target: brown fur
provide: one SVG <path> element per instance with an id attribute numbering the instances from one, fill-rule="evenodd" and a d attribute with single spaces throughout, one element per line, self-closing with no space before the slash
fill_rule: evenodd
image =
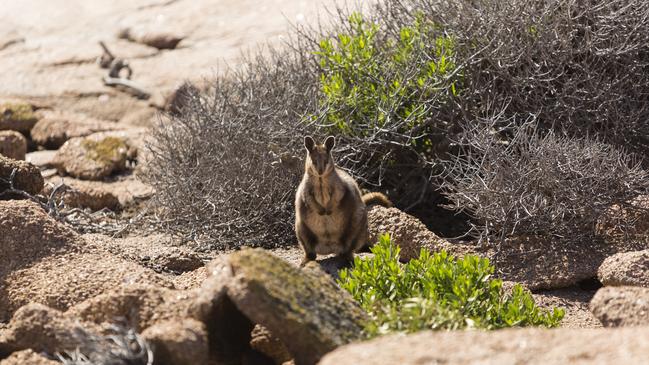
<path id="1" fill-rule="evenodd" d="M 366 203 L 377 203 L 388 206 L 392 205 L 383 194 L 377 193 L 366 194 L 362 197 L 358 186 L 352 177 L 344 171 L 336 168 L 331 153 L 335 141 L 333 136 L 326 139 L 324 144 L 316 144 L 311 137 L 305 137 L 305 146 L 307 150 L 304 175 L 296 193 L 295 207 L 296 211 L 295 229 L 298 240 L 305 253 L 303 264 L 316 258 L 317 254 L 335 254 L 348 260 L 353 259 L 353 253 L 367 244 L 368 238 Z"/>

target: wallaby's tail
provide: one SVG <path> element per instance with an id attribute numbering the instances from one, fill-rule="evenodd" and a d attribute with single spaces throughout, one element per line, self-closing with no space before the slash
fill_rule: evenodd
<path id="1" fill-rule="evenodd" d="M 367 205 L 376 204 L 381 205 L 388 208 L 393 206 L 392 202 L 388 199 L 386 195 L 376 192 L 372 192 L 374 193 L 368 193 L 363 195 L 362 197 L 362 201 Z"/>

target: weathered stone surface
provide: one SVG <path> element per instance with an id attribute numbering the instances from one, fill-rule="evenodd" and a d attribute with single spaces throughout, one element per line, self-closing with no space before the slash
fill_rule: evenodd
<path id="1" fill-rule="evenodd" d="M 168 31 L 157 29 L 152 29 L 149 27 L 137 26 L 139 27 L 125 28 L 118 33 L 119 38 L 125 39 L 159 49 L 175 49 L 178 43 L 186 37 L 175 34 Z"/>
<path id="2" fill-rule="evenodd" d="M 12 130 L 20 132 L 27 135 L 38 120 L 33 110 L 32 105 L 25 102 L 0 102 L 0 130 Z"/>
<path id="3" fill-rule="evenodd" d="M 598 277 L 604 286 L 639 286 L 649 288 L 649 250 L 643 251 L 635 251 L 616 254 L 605 259 L 598 270 Z"/>
<path id="4" fill-rule="evenodd" d="M 611 242 L 595 238 L 587 241 L 577 242 L 546 237 L 521 237 L 507 238 L 504 243 L 497 248 L 493 246 L 488 256 L 500 271 L 503 279 L 523 283 L 532 290 L 551 289 L 566 287 L 577 284 L 581 281 L 596 277 L 598 269 L 605 258 L 618 252 L 622 252 L 643 249 L 643 244 L 627 241 Z"/>
<path id="5" fill-rule="evenodd" d="M 76 304 L 110 291 L 120 288 L 145 284 L 161 287 L 173 288 L 173 283 L 168 279 L 156 273 L 152 270 L 103 252 L 93 252 L 91 253 L 74 253 L 53 255 L 34 263 L 27 267 L 15 270 L 9 273 L 2 278 L 4 295 L 0 296 L 0 319 L 5 318 L 10 315 L 18 308 L 30 302 L 37 302 L 60 310 L 64 310 Z M 111 321 L 108 317 L 105 321 Z"/>
<path id="6" fill-rule="evenodd" d="M 186 291 L 179 291 L 157 285 L 135 284 L 121 286 L 77 304 L 69 309 L 66 314 L 84 321 L 98 324 L 112 321 L 116 318 L 123 318 L 128 325 L 138 332 L 162 321 L 187 317 L 188 309 L 195 297 L 195 293 Z"/>
<path id="7" fill-rule="evenodd" d="M 275 364 L 282 364 L 291 360 L 292 357 L 285 345 L 269 331 L 262 326 L 256 325 L 252 331 L 250 344 L 252 349 L 261 353 L 273 360 Z"/>
<path id="8" fill-rule="evenodd" d="M 59 149 L 68 139 L 76 137 L 84 137 L 97 132 L 105 131 L 115 129 L 114 123 L 109 122 L 87 117 L 83 115 L 79 114 L 57 111 L 44 111 L 39 113 L 40 118 L 31 131 L 31 138 L 35 143 L 48 149 Z"/>
<path id="9" fill-rule="evenodd" d="M 152 269 L 159 272 L 165 272 L 178 273 L 192 271 L 204 266 L 203 261 L 196 253 L 185 247 L 179 246 L 178 239 L 169 235 L 161 234 L 157 234 L 146 236 L 138 236 L 122 238 L 114 238 L 97 234 L 88 234 L 83 237 L 94 242 L 114 255 Z"/>
<path id="10" fill-rule="evenodd" d="M 72 351 L 83 346 L 84 339 L 96 333 L 74 320 L 66 316 L 61 312 L 40 304 L 28 304 L 17 311 L 11 320 L 5 335 L 6 346 L 14 351 L 30 349 L 36 352 L 44 352 L 52 354 L 57 352 Z"/>
<path id="11" fill-rule="evenodd" d="M 36 353 L 30 349 L 12 353 L 9 357 L 5 359 L 0 361 L 0 365 L 27 365 L 25 364 L 34 365 L 60 365 L 60 362 L 54 361 Z"/>
<path id="12" fill-rule="evenodd" d="M 30 163 L 9 158 L 0 155 L 0 194 L 10 187 L 9 184 L 3 181 L 9 181 L 12 173 L 15 169 L 16 173 L 13 179 L 13 184 L 15 189 L 21 190 L 33 195 L 38 194 L 43 188 L 44 184 L 44 180 L 38 168 Z M 9 197 L 12 198 L 20 198 L 20 195 L 13 194 L 8 197 L 6 193 L 4 197 L 0 195 L 0 199 Z"/>
<path id="13" fill-rule="evenodd" d="M 115 211 L 122 208 L 119 199 L 108 189 L 106 185 L 99 182 L 74 179 L 68 179 L 54 178 L 60 183 L 52 184 L 47 184 L 43 190 L 43 194 L 49 196 L 56 187 L 61 192 L 59 196 L 63 201 L 67 207 L 76 208 L 87 208 L 93 211 L 97 211 L 106 208 Z M 58 187 L 61 182 L 65 185 L 62 187 Z"/>
<path id="14" fill-rule="evenodd" d="M 161 322 L 150 327 L 143 331 L 142 336 L 153 348 L 154 357 L 156 364 L 163 365 L 207 364 L 209 355 L 207 331 L 204 324 L 192 319 L 184 319 L 182 320 L 171 320 Z"/>
<path id="15" fill-rule="evenodd" d="M 420 220 L 395 208 L 387 208 L 380 206 L 373 206 L 368 209 L 368 226 L 370 234 L 369 242 L 374 243 L 378 241 L 380 235 L 387 233 L 391 234 L 392 242 L 401 247 L 401 259 L 407 261 L 418 256 L 421 248 L 425 248 L 433 252 L 439 251 L 443 249 L 454 255 L 461 255 L 472 252 L 471 247 L 463 245 L 455 245 L 439 237 L 428 229 Z"/>
<path id="16" fill-rule="evenodd" d="M 314 364 L 326 353 L 341 345 L 361 339 L 362 322 L 367 319 L 365 314 L 347 293 L 338 288 L 331 278 L 323 272 L 315 273 L 316 269 L 308 270 L 300 270 L 260 249 L 247 249 L 232 254 L 227 258 L 226 269 L 232 271 L 232 279 L 227 282 L 227 295 L 241 312 L 253 322 L 264 326 L 286 345 L 297 364 Z M 318 267 L 316 262 L 308 265 Z"/>
<path id="17" fill-rule="evenodd" d="M 68 174 L 74 177 L 86 180 L 100 180 L 116 172 L 123 171 L 126 167 L 126 163 L 129 156 L 130 146 L 125 138 L 107 137 L 96 135 L 92 135 L 84 138 L 73 138 L 69 140 L 58 150 L 54 163 L 61 174 Z"/>
<path id="18" fill-rule="evenodd" d="M 565 309 L 565 315 L 561 322 L 561 327 L 568 328 L 602 328 L 601 322 L 594 316 L 589 307 L 590 302 L 597 291 L 596 289 L 588 290 L 582 289 L 574 287 L 537 292 L 532 294 L 535 302 L 539 307 L 550 308 L 556 307 Z"/>
<path id="19" fill-rule="evenodd" d="M 16 160 L 25 160 L 25 157 L 27 149 L 27 142 L 24 136 L 20 133 L 15 131 L 10 130 L 0 131 L 0 155 Z"/>
<path id="20" fill-rule="evenodd" d="M 649 325 L 649 288 L 631 287 L 605 287 L 599 289 L 591 301 L 590 308 L 593 313 L 605 327 L 609 327 Z"/>
<path id="21" fill-rule="evenodd" d="M 348 345 L 338 349 L 322 358 L 321 365 L 350 365 L 355 364 L 390 365 L 394 364 L 407 365 L 438 364 L 458 365 L 471 364 L 492 365 L 519 364 L 592 364 L 628 364 L 643 363 L 647 361 L 646 355 L 649 351 L 649 326 L 640 328 L 608 329 L 584 329 L 562 328 L 550 330 L 533 328 L 521 329 L 509 329 L 494 331 L 455 331 L 423 332 L 406 336 L 388 336 L 367 342 Z"/>
<path id="22" fill-rule="evenodd" d="M 611 236 L 622 235 L 626 236 L 645 235 L 649 234 L 649 195 L 641 195 L 630 201 L 628 206 L 613 205 L 602 218 L 598 223 L 597 228 L 603 233 Z"/>
<path id="23" fill-rule="evenodd" d="M 0 201 L 0 260 L 0 284 L 9 272 L 30 265 L 41 258 L 57 253 L 73 250 L 79 238 L 77 234 L 67 227 L 48 216 L 42 208 L 34 202 L 22 200 L 13 200 L 9 201 Z M 6 296 L 5 286 L 3 283 L 0 287 L 0 298 Z"/>
<path id="24" fill-rule="evenodd" d="M 27 153 L 25 159 L 28 162 L 38 167 L 45 168 L 52 166 L 52 163 L 56 154 L 56 151 L 50 150 L 43 150 L 37 151 Z"/>
<path id="25" fill-rule="evenodd" d="M 223 363 L 240 363 L 250 347 L 251 332 L 253 328 L 253 324 L 233 303 L 228 296 L 226 286 L 232 279 L 232 270 L 227 264 L 227 259 L 220 258 L 208 265 L 208 277 L 203 283 L 196 297 L 191 302 L 188 312 L 194 318 L 204 323 L 207 327 L 209 336 L 211 357 Z"/>

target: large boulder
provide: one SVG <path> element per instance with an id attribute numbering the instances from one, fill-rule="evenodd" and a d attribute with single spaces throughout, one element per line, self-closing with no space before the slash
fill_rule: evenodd
<path id="1" fill-rule="evenodd" d="M 649 250 L 642 250 L 616 254 L 605 259 L 598 270 L 598 277 L 604 286 L 639 286 L 649 288 Z"/>
<path id="2" fill-rule="evenodd" d="M 164 234 L 155 234 L 147 236 L 137 236 L 122 238 L 114 238 L 98 234 L 88 234 L 83 236 L 93 244 L 106 250 L 114 255 L 152 269 L 157 272 L 181 273 L 193 271 L 204 266 L 203 260 L 196 253 L 189 249 L 180 245 L 178 239 L 172 236 Z"/>
<path id="3" fill-rule="evenodd" d="M 142 284 L 148 284 L 162 287 L 173 288 L 173 283 L 168 279 L 156 273 L 152 270 L 103 252 L 75 253 L 53 255 L 34 263 L 27 267 L 15 270 L 5 275 L 2 281 L 5 295 L 0 297 L 0 319 L 5 318 L 20 307 L 30 302 L 37 302 L 61 310 L 65 310 L 76 304 L 110 291 L 116 288 Z"/>
<path id="4" fill-rule="evenodd" d="M 24 136 L 20 133 L 15 131 L 9 130 L 0 131 L 0 155 L 16 160 L 25 160 L 27 149 L 27 141 Z"/>
<path id="5" fill-rule="evenodd" d="M 57 176 L 51 180 L 59 183 L 51 183 L 46 185 L 43 191 L 44 195 L 48 196 L 56 189 L 60 192 L 60 196 L 66 207 L 75 208 L 89 209 L 93 211 L 97 211 L 105 208 L 113 211 L 120 210 L 122 207 L 117 196 L 101 182 L 72 179 L 62 179 Z M 59 187 L 59 184 L 63 184 L 63 187 Z"/>
<path id="6" fill-rule="evenodd" d="M 17 310 L 9 325 L 0 344 L 4 349 L 14 353 L 28 350 L 53 356 L 57 354 L 68 357 L 75 353 L 75 357 L 83 355 L 87 360 L 82 363 L 97 364 L 123 364 L 127 363 L 140 364 L 149 363 L 150 355 L 146 348 L 147 344 L 133 332 L 122 327 L 109 324 L 104 328 L 88 323 L 82 322 L 63 313 L 39 304 L 29 304 Z"/>
<path id="7" fill-rule="evenodd" d="M 53 354 L 57 352 L 72 351 L 83 346 L 85 338 L 97 333 L 75 320 L 66 316 L 61 312 L 40 304 L 33 303 L 20 308 L 12 318 L 4 335 L 4 342 L 7 349 L 14 351 L 30 349 L 36 352 L 42 352 Z"/>
<path id="8" fill-rule="evenodd" d="M 255 323 L 265 328 L 284 345 L 297 364 L 314 364 L 326 353 L 342 345 L 362 338 L 363 322 L 368 318 L 347 292 L 338 288 L 331 278 L 319 268 L 317 263 L 312 262 L 302 270 L 260 249 L 245 249 L 215 260 L 208 265 L 209 276 L 205 281 L 190 309 L 191 316 L 206 323 L 212 343 L 211 347 L 219 352 L 218 358 L 236 362 L 250 346 L 251 332 Z M 234 334 L 232 328 L 238 328 Z"/>
<path id="9" fill-rule="evenodd" d="M 37 167 L 27 162 L 13 159 L 0 155 L 0 199 L 8 198 L 20 198 L 20 194 L 6 194 L 2 195 L 3 192 L 10 188 L 10 182 L 13 172 L 15 171 L 12 182 L 14 189 L 21 190 L 29 194 L 34 195 L 40 193 L 44 185 L 44 179 Z"/>
<path id="10" fill-rule="evenodd" d="M 0 201 L 0 260 L 0 284 L 9 272 L 28 266 L 42 258 L 58 253 L 74 251 L 78 243 L 79 237 L 76 233 L 66 226 L 50 217 L 38 204 L 25 200 L 12 200 L 8 201 Z M 3 296 L 5 285 L 0 285 L 0 301 Z"/>
<path id="11" fill-rule="evenodd" d="M 0 130 L 12 130 L 20 132 L 25 135 L 29 135 L 30 131 L 38 120 L 34 112 L 32 105 L 24 102 L 4 102 L 0 103 Z"/>
<path id="12" fill-rule="evenodd" d="M 369 242 L 374 243 L 378 241 L 380 235 L 387 233 L 391 235 L 392 242 L 400 247 L 401 251 L 401 259 L 405 261 L 418 257 L 420 252 L 421 248 L 425 248 L 432 252 L 436 252 L 441 250 L 445 250 L 452 254 L 461 256 L 465 254 L 474 252 L 473 247 L 457 244 L 453 244 L 441 238 L 431 231 L 418 219 L 396 208 L 387 208 L 380 206 L 373 206 L 368 209 L 368 227 L 370 235 Z"/>
<path id="13" fill-rule="evenodd" d="M 591 310 L 604 326 L 608 327 L 649 325 L 649 288 L 633 287 L 604 287 L 599 290 L 591 301 L 590 306 Z"/>
<path id="14" fill-rule="evenodd" d="M 434 332 L 426 331 L 406 336 L 392 335 L 366 342 L 353 344 L 342 347 L 325 356 L 319 365 L 345 365 L 360 364 L 387 365 L 398 364 L 402 365 L 443 364 L 451 365 L 470 364 L 492 365 L 509 364 L 632 364 L 646 363 L 649 350 L 649 327 L 640 328 L 608 329 L 585 329 L 563 328 L 550 330 L 533 328 L 521 329 L 509 329 L 494 331 L 444 331 Z"/>
<path id="15" fill-rule="evenodd" d="M 106 131 L 115 129 L 114 123 L 87 117 L 83 115 L 79 114 L 56 111 L 44 111 L 39 113 L 40 117 L 39 121 L 35 124 L 31 131 L 31 138 L 35 143 L 48 149 L 59 149 L 68 139 L 76 137 L 84 137 L 97 132 Z"/>
<path id="16" fill-rule="evenodd" d="M 184 320 L 166 321 L 153 325 L 142 332 L 143 339 L 147 341 L 152 348 L 156 365 L 166 365 L 207 364 L 209 356 L 208 339 L 206 329 L 203 323 L 192 319 L 182 319 Z"/>
<path id="17" fill-rule="evenodd" d="M 84 138 L 73 138 L 68 140 L 58 151 L 54 160 L 54 164 L 61 174 L 67 174 L 74 177 L 86 180 L 100 180 L 111 175 L 111 174 L 125 170 L 127 161 L 132 153 L 131 147 L 125 138 L 95 134 Z"/>
<path id="18" fill-rule="evenodd" d="M 156 285 L 134 284 L 121 286 L 111 290 L 107 290 L 101 294 L 77 304 L 69 309 L 66 314 L 86 322 L 99 324 L 112 322 L 116 318 L 120 318 L 136 331 L 140 331 L 160 322 L 173 319 L 185 318 L 195 297 L 195 292 L 178 291 Z"/>

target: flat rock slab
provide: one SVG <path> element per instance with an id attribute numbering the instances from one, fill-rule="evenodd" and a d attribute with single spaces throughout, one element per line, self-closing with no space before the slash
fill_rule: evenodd
<path id="1" fill-rule="evenodd" d="M 598 277 L 604 286 L 639 286 L 649 288 L 649 250 L 643 250 L 616 254 L 605 259 L 598 271 Z"/>
<path id="2" fill-rule="evenodd" d="M 388 336 L 371 341 L 344 346 L 325 356 L 319 365 L 352 365 L 361 364 L 384 365 L 428 365 L 438 364 L 453 365 L 478 364 L 482 365 L 547 364 L 646 364 L 649 351 L 649 327 L 636 328 L 610 329 L 510 329 L 487 332 L 479 331 L 432 332 L 428 331 L 406 336 Z"/>
<path id="3" fill-rule="evenodd" d="M 604 287 L 597 292 L 591 301 L 590 308 L 593 313 L 605 327 L 632 326 L 649 326 L 649 289 L 637 287 Z"/>

